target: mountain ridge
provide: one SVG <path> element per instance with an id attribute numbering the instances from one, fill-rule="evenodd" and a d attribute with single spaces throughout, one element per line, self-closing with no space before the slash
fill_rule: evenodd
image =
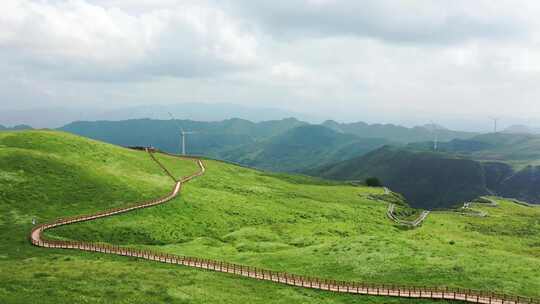
<path id="1" fill-rule="evenodd" d="M 408 138 L 431 138 L 432 134 L 426 127 L 407 128 L 393 125 L 371 125 L 361 122 L 350 124 L 340 124 L 329 120 L 322 124 L 312 124 L 293 118 L 269 121 L 255 122 L 237 118 L 215 122 L 204 122 L 189 120 L 166 120 L 138 119 L 118 121 L 73 122 L 59 129 L 76 134 L 116 144 L 129 146 L 152 145 L 165 151 L 172 152 L 179 152 L 179 128 L 197 132 L 187 136 L 187 149 L 189 153 L 236 162 L 268 170 L 293 172 L 324 163 L 339 161 L 363 154 L 386 144 L 400 144 L 408 142 L 402 133 L 417 135 Z M 472 134 L 458 132 L 444 131 L 448 134 L 461 138 Z M 289 132 L 302 126 L 305 133 L 295 136 Z M 288 161 L 282 151 L 288 151 L 293 154 Z M 301 153 L 309 153 L 303 157 Z M 314 141 L 320 140 L 319 145 Z M 295 131 L 301 133 L 303 129 Z"/>

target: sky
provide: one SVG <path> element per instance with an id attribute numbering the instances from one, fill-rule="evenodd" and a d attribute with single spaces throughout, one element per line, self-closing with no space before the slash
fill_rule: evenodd
<path id="1" fill-rule="evenodd" d="M 540 2 L 517 0 L 431 0 L 350 0 L 195 0 L 1 0 L 0 8 L 0 110 L 33 109 L 51 107 L 89 108 L 120 108 L 130 106 L 189 102 L 230 103 L 256 107 L 272 107 L 345 121 L 422 123 L 431 120 L 458 123 L 475 121 L 482 125 L 490 126 L 488 117 L 497 116 L 507 120 L 540 125 Z"/>

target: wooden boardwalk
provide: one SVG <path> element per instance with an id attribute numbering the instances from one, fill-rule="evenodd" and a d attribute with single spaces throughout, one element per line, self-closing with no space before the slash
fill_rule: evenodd
<path id="1" fill-rule="evenodd" d="M 422 211 L 420 215 L 415 219 L 411 221 L 408 221 L 400 219 L 395 215 L 395 204 L 391 203 L 390 203 L 387 210 L 387 216 L 393 221 L 400 225 L 411 227 L 418 227 L 421 223 L 425 222 L 424 221 L 430 213 L 430 211 L 426 211 L 426 210 Z"/>
<path id="2" fill-rule="evenodd" d="M 205 173 L 204 163 L 198 158 L 187 158 L 197 163 L 199 170 L 194 174 L 177 180 L 154 156 L 152 151 L 146 150 L 152 158 L 175 182 L 174 186 L 170 193 L 160 198 L 140 203 L 126 207 L 113 209 L 89 215 L 58 219 L 53 222 L 39 225 L 33 228 L 29 237 L 32 244 L 39 247 L 50 248 L 73 249 L 140 258 L 164 263 L 173 264 L 232 274 L 239 276 L 294 286 L 343 293 L 359 294 L 364 295 L 449 300 L 453 300 L 474 303 L 497 304 L 540 304 L 540 300 L 530 298 L 500 294 L 482 291 L 475 291 L 468 289 L 460 289 L 401 286 L 385 284 L 373 284 L 330 280 L 313 277 L 300 276 L 288 273 L 274 271 L 213 260 L 160 253 L 123 247 L 86 242 L 49 240 L 42 237 L 43 231 L 60 226 L 102 218 L 128 212 L 134 210 L 150 207 L 165 203 L 175 198 L 180 192 L 183 184 Z"/>

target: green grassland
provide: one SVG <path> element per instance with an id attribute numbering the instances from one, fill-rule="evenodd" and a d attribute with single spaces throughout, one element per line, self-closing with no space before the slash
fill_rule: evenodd
<path id="1" fill-rule="evenodd" d="M 163 252 L 217 259 L 275 270 L 335 279 L 412 285 L 447 286 L 490 290 L 540 297 L 540 210 L 502 201 L 499 208 L 474 206 L 490 213 L 488 218 L 480 218 L 433 212 L 419 229 L 404 230 L 386 219 L 386 203 L 369 198 L 382 195 L 383 189 L 350 186 L 326 182 L 306 177 L 270 174 L 207 159 L 205 175 L 186 184 L 180 197 L 164 205 L 90 222 L 61 227 L 47 232 L 50 238 L 96 241 Z M 172 188 L 172 182 L 144 152 L 133 151 L 58 132 L 46 131 L 0 132 L 0 303 L 7 303 L 100 303 L 415 303 L 428 301 L 343 295 L 284 286 L 217 273 L 129 258 L 70 250 L 55 250 L 32 247 L 27 240 L 33 215 L 41 222 L 64 216 L 88 213 L 124 205 L 164 194 Z M 159 159 L 178 176 L 189 175 L 197 170 L 195 162 L 158 155 Z"/>

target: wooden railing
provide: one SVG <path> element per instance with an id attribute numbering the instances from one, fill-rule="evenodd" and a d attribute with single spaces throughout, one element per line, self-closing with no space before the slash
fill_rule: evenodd
<path id="1" fill-rule="evenodd" d="M 30 234 L 30 240 L 33 245 L 46 248 L 73 249 L 134 257 L 165 263 L 181 265 L 237 275 L 250 278 L 301 287 L 345 293 L 397 297 L 454 300 L 473 303 L 498 304 L 540 304 L 540 300 L 536 299 L 468 289 L 450 288 L 415 287 L 384 284 L 373 284 L 357 282 L 339 281 L 314 277 L 296 275 L 284 272 L 273 271 L 260 268 L 201 258 L 182 256 L 104 244 L 74 241 L 64 241 L 44 239 L 42 235 L 43 231 L 56 227 L 114 215 L 131 211 L 137 209 L 146 208 L 167 202 L 177 196 L 181 189 L 182 184 L 205 173 L 205 166 L 198 158 L 183 157 L 196 161 L 199 167 L 199 171 L 192 175 L 182 178 L 178 181 L 152 154 L 152 151 L 147 150 L 153 158 L 176 183 L 172 191 L 164 197 L 144 202 L 128 207 L 112 209 L 94 214 L 58 219 L 53 222 L 39 225 L 33 228 Z"/>

